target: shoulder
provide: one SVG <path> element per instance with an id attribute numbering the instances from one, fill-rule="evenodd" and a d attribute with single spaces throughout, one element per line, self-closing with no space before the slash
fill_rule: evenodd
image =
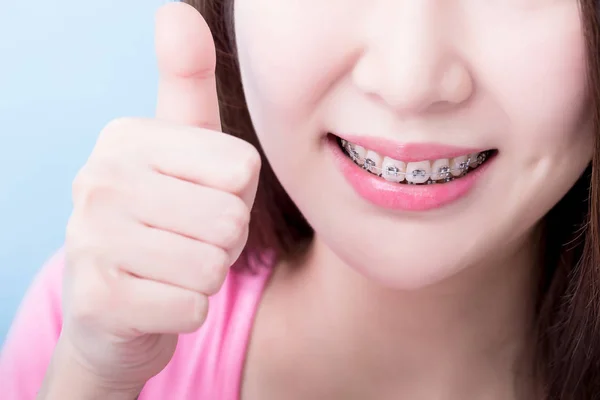
<path id="1" fill-rule="evenodd" d="M 238 268 L 232 269 L 219 292 L 210 298 L 208 317 L 204 324 L 197 332 L 180 336 L 176 352 L 168 366 L 147 384 L 140 399 L 147 400 L 170 398 L 184 399 L 201 398 L 210 398 L 226 400 L 237 399 L 247 347 L 257 309 L 272 269 L 269 260 L 248 268 Z"/>

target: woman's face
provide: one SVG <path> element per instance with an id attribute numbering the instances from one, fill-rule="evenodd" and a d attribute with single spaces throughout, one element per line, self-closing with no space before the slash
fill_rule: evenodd
<path id="1" fill-rule="evenodd" d="M 279 180 L 325 244 L 347 264 L 391 287 L 415 288 L 442 280 L 518 244 L 573 185 L 591 160 L 593 138 L 585 78 L 586 72 L 585 45 L 577 0 L 451 0 L 447 1 L 347 0 L 235 0 L 235 22 L 240 65 L 249 108 L 261 144 Z"/>

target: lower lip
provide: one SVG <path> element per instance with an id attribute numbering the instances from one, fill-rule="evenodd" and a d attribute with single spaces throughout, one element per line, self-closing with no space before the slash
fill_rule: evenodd
<path id="1" fill-rule="evenodd" d="M 334 157 L 334 161 L 352 187 L 362 198 L 375 205 L 386 209 L 406 211 L 425 211 L 440 208 L 450 204 L 466 196 L 494 159 L 489 159 L 475 170 L 460 178 L 447 183 L 426 185 L 412 185 L 389 182 L 362 169 L 343 153 L 335 138 L 327 137 L 327 144 Z"/>

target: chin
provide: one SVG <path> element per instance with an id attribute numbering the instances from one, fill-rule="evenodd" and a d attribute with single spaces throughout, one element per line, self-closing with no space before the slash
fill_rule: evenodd
<path id="1" fill-rule="evenodd" d="M 417 246 L 412 246 L 408 244 L 402 248 L 393 248 L 362 241 L 348 247 L 348 241 L 340 240 L 328 240 L 324 238 L 325 244 L 329 249 L 347 268 L 351 268 L 363 277 L 379 285 L 390 289 L 404 291 L 415 291 L 443 283 L 462 274 L 467 270 L 481 264 L 484 258 L 485 249 L 463 248 L 456 248 L 452 251 L 424 251 Z"/>

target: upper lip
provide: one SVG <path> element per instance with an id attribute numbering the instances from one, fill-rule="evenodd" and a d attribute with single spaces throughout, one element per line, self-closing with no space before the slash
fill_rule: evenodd
<path id="1" fill-rule="evenodd" d="M 334 135 L 346 140 L 352 143 L 374 151 L 381 155 L 400 161 L 407 162 L 414 162 L 428 160 L 447 159 L 484 151 L 490 148 L 461 147 L 437 143 L 404 143 L 382 138 L 370 137 L 335 133 Z"/>

